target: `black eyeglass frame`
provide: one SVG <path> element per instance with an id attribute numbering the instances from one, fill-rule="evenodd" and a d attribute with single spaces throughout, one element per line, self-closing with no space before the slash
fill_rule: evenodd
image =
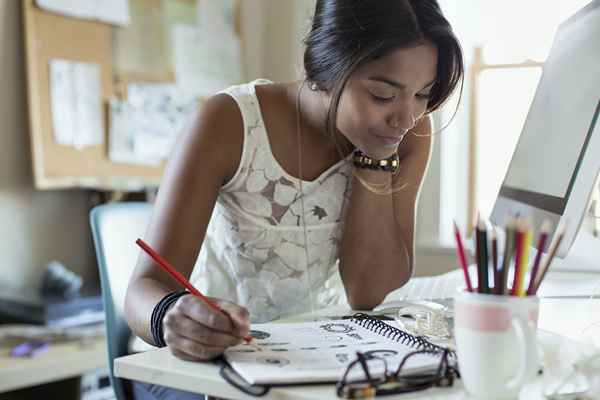
<path id="1" fill-rule="evenodd" d="M 395 371 L 389 371 L 386 360 L 376 356 L 367 356 L 361 352 L 357 352 L 357 358 L 348 365 L 342 379 L 336 383 L 336 392 L 338 397 L 348 399 L 355 399 L 398 394 L 420 391 L 433 387 L 452 387 L 455 378 L 460 378 L 459 370 L 449 361 L 451 351 L 447 349 L 441 351 L 424 349 L 414 351 L 406 354 Z M 434 372 L 415 373 L 401 376 L 402 371 L 408 360 L 419 354 L 428 354 L 440 357 L 440 361 Z M 378 360 L 383 362 L 384 368 L 383 375 L 375 376 L 369 371 L 368 360 Z M 349 373 L 357 364 L 361 367 L 366 379 L 358 380 L 348 380 Z"/>

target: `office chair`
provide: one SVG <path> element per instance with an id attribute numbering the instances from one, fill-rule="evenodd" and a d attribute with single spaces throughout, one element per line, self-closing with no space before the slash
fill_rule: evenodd
<path id="1" fill-rule="evenodd" d="M 131 335 L 131 331 L 126 322 L 123 314 L 125 295 L 129 279 L 136 263 L 139 250 L 135 243 L 136 239 L 144 235 L 150 219 L 152 208 L 151 203 L 133 202 L 113 203 L 94 207 L 90 213 L 90 222 L 100 276 L 103 302 L 106 318 L 106 332 L 108 344 L 108 357 L 110 378 L 117 400 L 124 400 L 130 397 L 130 386 L 128 381 L 115 377 L 113 370 L 113 359 L 128 354 L 128 345 Z"/>

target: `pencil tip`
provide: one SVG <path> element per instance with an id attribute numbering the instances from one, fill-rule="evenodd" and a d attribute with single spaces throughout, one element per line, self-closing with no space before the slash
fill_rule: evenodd
<path id="1" fill-rule="evenodd" d="M 486 224 L 484 219 L 483 219 L 480 215 L 478 219 L 478 223 L 477 225 L 479 230 L 485 230 L 486 228 Z"/>
<path id="2" fill-rule="evenodd" d="M 543 233 L 547 233 L 551 231 L 552 227 L 552 223 L 549 219 L 545 219 L 542 223 L 540 230 Z"/>

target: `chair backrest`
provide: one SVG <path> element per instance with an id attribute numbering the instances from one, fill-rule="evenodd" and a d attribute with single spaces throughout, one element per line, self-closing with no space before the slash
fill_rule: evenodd
<path id="1" fill-rule="evenodd" d="M 118 400 L 127 399 L 128 387 L 121 379 L 115 377 L 113 371 L 113 360 L 120 356 L 126 355 L 128 351 L 128 343 L 131 336 L 131 332 L 124 318 L 124 303 L 127 286 L 137 260 L 139 249 L 134 241 L 139 237 L 143 237 L 149 222 L 152 210 L 151 203 L 134 202 L 114 203 L 94 207 L 90 213 L 90 222 L 100 276 L 103 302 L 106 315 L 106 330 L 108 345 L 108 357 L 110 378 Z"/>

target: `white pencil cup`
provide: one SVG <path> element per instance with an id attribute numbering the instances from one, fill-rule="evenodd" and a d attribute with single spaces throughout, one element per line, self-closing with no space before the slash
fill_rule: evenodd
<path id="1" fill-rule="evenodd" d="M 455 294 L 454 319 L 457 356 L 462 380 L 467 391 L 477 399 L 515 399 L 524 385 L 534 377 L 538 368 L 538 354 L 536 336 L 539 302 L 536 296 L 521 297 L 484 294 L 463 291 Z"/>

